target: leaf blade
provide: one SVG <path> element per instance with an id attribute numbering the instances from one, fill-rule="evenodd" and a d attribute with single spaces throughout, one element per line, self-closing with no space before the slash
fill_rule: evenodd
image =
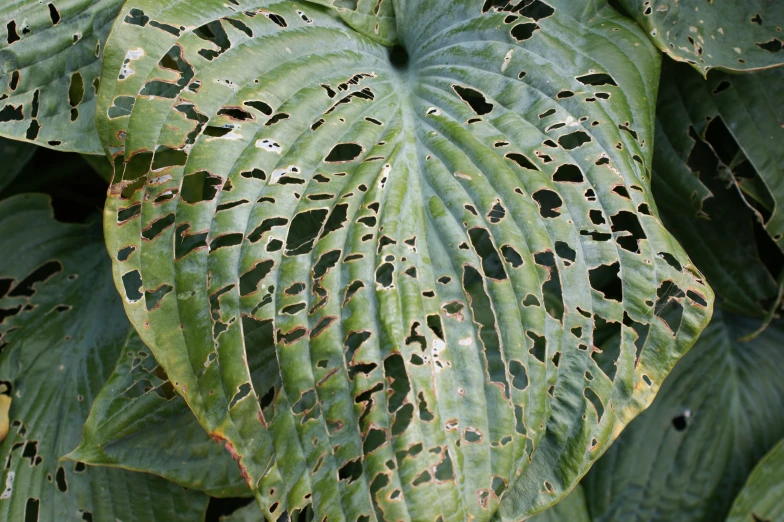
<path id="1" fill-rule="evenodd" d="M 331 12 L 279 2 L 259 2 L 253 16 L 234 13 L 211 2 L 194 12 L 176 3 L 135 2 L 125 6 L 161 23 L 198 28 L 180 37 L 117 24 L 108 48 L 98 126 L 117 168 L 105 217 L 109 249 L 115 259 L 115 278 L 132 321 L 209 433 L 229 440 L 268 519 L 312 507 L 318 517 L 415 519 L 430 517 L 489 519 L 500 504 L 505 517 L 518 519 L 543 509 L 568 491 L 625 423 L 648 403 L 671 366 L 691 344 L 709 316 L 712 294 L 691 269 L 676 270 L 654 254 L 669 251 L 689 267 L 687 257 L 646 208 L 658 56 L 636 26 L 601 3 L 553 2 L 555 9 L 527 13 L 540 19 L 529 37 L 528 18 L 460 1 L 444 14 L 423 2 L 405 3 L 408 67 L 392 61 L 386 49 L 351 30 Z M 595 321 L 625 331 L 623 347 L 595 360 L 589 353 Z M 143 96 L 170 58 L 181 62 L 177 95 Z M 243 358 L 273 346 L 274 374 L 260 380 L 249 373 Z M 621 304 L 613 290 L 592 288 L 589 270 L 608 271 L 628 298 Z M 554 63 L 523 72 L 534 52 L 544 52 L 556 38 L 566 41 L 550 55 Z M 601 69 L 617 85 L 595 88 L 577 79 Z M 649 349 L 635 348 L 633 325 L 650 326 Z M 183 153 L 180 162 L 153 169 L 157 151 Z M 620 47 L 602 35 L 617 27 L 630 39 Z M 588 38 L 598 48 L 594 57 L 573 59 Z M 271 329 L 263 343 L 246 338 L 250 327 Z M 683 311 L 676 324 L 659 317 L 670 307 Z M 553 181 L 557 165 L 570 180 L 578 170 L 583 181 Z M 579 120 L 584 110 L 596 116 L 598 130 Z M 591 386 L 571 364 L 595 371 Z M 562 401 L 547 393 L 560 377 Z M 138 207 L 135 218 L 117 221 L 121 211 Z M 589 217 L 589 207 L 603 217 L 603 228 Z M 130 245 L 136 250 L 121 261 L 117 255 Z M 122 68 L 130 55 L 132 75 Z M 295 14 L 304 10 L 312 25 Z"/>

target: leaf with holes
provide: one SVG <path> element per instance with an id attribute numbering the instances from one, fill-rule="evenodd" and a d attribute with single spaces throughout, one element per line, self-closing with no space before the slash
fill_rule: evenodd
<path id="1" fill-rule="evenodd" d="M 568 492 L 622 429 L 651 400 L 675 362 L 689 348 L 710 317 L 713 295 L 654 213 L 648 181 L 660 55 L 637 26 L 603 2 L 593 2 L 393 1 L 399 46 L 385 47 L 351 28 L 333 10 L 312 4 L 259 0 L 228 6 L 219 1 L 131 0 L 125 6 L 107 44 L 97 125 L 115 172 L 104 216 L 116 282 L 134 325 L 209 434 L 227 440 L 268 520 L 312 510 L 316 520 L 519 520 L 546 508 Z M 265 378 L 249 372 L 249 360 L 267 349 L 275 350 Z M 622 341 L 598 350 L 594 329 L 622 333 Z M 187 28 L 176 35 L 152 25 L 162 25 Z"/>
<path id="2" fill-rule="evenodd" d="M 718 311 L 692 350 L 678 363 L 649 409 L 632 422 L 593 468 L 583 483 L 591 514 L 596 522 L 658 521 L 689 520 L 694 522 L 723 520 L 746 477 L 758 460 L 784 436 L 784 418 L 771 412 L 784 411 L 784 368 L 770 361 L 780 361 L 784 353 L 784 322 L 777 320 L 754 341 L 743 343 L 737 339 L 759 327 L 759 321 Z"/>
<path id="3" fill-rule="evenodd" d="M 0 259 L 0 384 L 11 397 L 10 431 L 0 445 L 0 457 L 5 465 L 0 473 L 0 519 L 9 521 L 120 520 L 127 522 L 168 522 L 201 520 L 208 500 L 205 495 L 186 491 L 157 477 L 58 460 L 77 445 L 95 393 L 110 374 L 129 327 L 112 285 L 100 227 L 62 224 L 54 220 L 46 196 L 23 194 L 0 202 L 0 252 L 12 253 Z"/>
<path id="4" fill-rule="evenodd" d="M 736 498 L 726 522 L 743 522 L 748 520 L 763 522 L 780 520 L 784 519 L 784 438 L 761 460 L 750 474 L 744 487 Z"/>
<path id="5" fill-rule="evenodd" d="M 99 154 L 101 149 L 94 122 L 103 45 L 124 0 L 80 0 L 43 2 L 39 0 L 18 0 L 0 5 L 0 23 L 6 34 L 0 34 L 0 135 L 60 150 Z"/>
<path id="6" fill-rule="evenodd" d="M 397 43 L 397 30 L 393 4 L 393 0 L 306 0 L 312 3 L 334 8 L 340 17 L 352 28 L 384 45 L 393 45 Z"/>
<path id="7" fill-rule="evenodd" d="M 729 71 L 751 71 L 784 65 L 782 26 L 784 22 L 784 5 L 780 2 L 764 0 L 721 1 L 683 0 L 617 0 L 643 26 L 657 46 L 675 60 L 688 63 L 704 75 L 713 68 Z"/>
<path id="8" fill-rule="evenodd" d="M 741 314 L 764 315 L 768 300 L 777 294 L 775 281 L 761 260 L 758 246 L 776 248 L 763 232 L 757 238 L 755 228 L 761 226 L 763 211 L 772 225 L 771 213 L 781 213 L 776 205 L 746 207 L 743 186 L 761 187 L 763 195 L 767 190 L 764 179 L 783 179 L 781 167 L 774 157 L 781 155 L 779 143 L 784 143 L 784 135 L 767 143 L 759 138 L 771 130 L 778 136 L 776 115 L 770 113 L 765 95 L 743 103 L 758 117 L 756 126 L 751 125 L 744 109 L 734 113 L 743 115 L 742 127 L 730 113 L 721 112 L 711 101 L 714 96 L 739 102 L 745 97 L 745 88 L 750 83 L 760 88 L 760 80 L 712 73 L 710 82 L 706 82 L 688 66 L 665 58 L 659 92 L 654 161 L 653 190 L 664 225 L 685 246 L 692 259 L 705 275 L 726 309 Z M 720 84 L 727 94 L 712 94 Z M 778 71 L 761 73 L 765 76 L 782 75 Z M 740 88 L 731 87 L 729 82 L 741 82 Z"/>
<path id="9" fill-rule="evenodd" d="M 91 465 L 116 467 L 136 471 L 153 473 L 190 489 L 202 491 L 214 497 L 246 496 L 250 494 L 236 464 L 222 447 L 210 439 L 181 398 L 176 394 L 162 369 L 134 331 L 129 335 L 117 365 L 93 403 L 90 414 L 84 426 L 82 441 L 77 449 L 65 456 L 71 460 Z"/>
<path id="10" fill-rule="evenodd" d="M 668 64 L 664 69 L 659 120 L 668 127 L 669 141 L 678 140 L 677 147 L 688 147 L 696 135 L 709 143 L 723 165 L 723 177 L 736 185 L 744 199 L 781 250 L 784 251 L 784 150 L 784 127 L 780 126 L 784 118 L 784 67 L 746 75 L 713 74 L 707 82 L 681 65 Z M 694 202 L 699 207 L 700 197 Z M 688 157 L 679 151 L 682 158 Z"/>

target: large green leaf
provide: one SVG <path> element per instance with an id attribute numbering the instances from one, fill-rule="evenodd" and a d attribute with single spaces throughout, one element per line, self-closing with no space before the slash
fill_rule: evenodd
<path id="1" fill-rule="evenodd" d="M 784 520 L 784 440 L 782 440 L 759 462 L 750 475 L 744 487 L 736 498 L 726 522 L 771 522 Z"/>
<path id="2" fill-rule="evenodd" d="M 116 169 L 105 213 L 105 227 L 118 285 L 131 320 L 205 428 L 233 448 L 268 519 L 312 507 L 317 520 L 456 520 L 521 519 L 547 507 L 569 491 L 626 423 L 650 402 L 672 366 L 693 342 L 711 314 L 712 294 L 653 212 L 648 179 L 660 56 L 637 26 L 602 2 L 540 1 L 502 8 L 506 2 L 394 2 L 400 49 L 387 49 L 350 28 L 329 9 L 286 1 L 259 0 L 232 7 L 217 1 L 131 1 L 125 5 L 107 45 L 97 126 Z M 595 323 L 622 334 L 622 340 L 602 352 L 591 350 Z M 246 361 L 274 348 L 268 377 L 251 375 Z M 177 36 L 151 23 L 184 28 Z"/>
<path id="3" fill-rule="evenodd" d="M 123 352 L 112 374 L 95 400 L 83 430 L 83 438 L 78 448 L 68 455 L 69 459 L 92 465 L 101 465 L 154 473 L 188 488 L 203 491 L 211 496 L 220 497 L 249 495 L 249 491 L 236 464 L 222 447 L 210 439 L 181 398 L 174 391 L 166 376 L 138 335 L 134 331 L 127 339 Z"/>
<path id="4" fill-rule="evenodd" d="M 95 154 L 100 152 L 100 143 L 94 127 L 94 118 L 104 42 L 124 0 L 55 0 L 51 2 L 36 0 L 15 0 L 4 2 L 0 7 L 0 22 L 6 32 L 0 38 L 0 135 L 66 151 L 75 151 Z"/>
<path id="5" fill-rule="evenodd" d="M 739 96 L 748 80 L 712 73 L 710 82 L 706 82 L 687 65 L 664 59 L 658 102 L 653 183 L 654 194 L 664 224 L 686 248 L 691 258 L 704 274 L 726 309 L 741 314 L 764 315 L 765 311 L 760 302 L 776 296 L 776 283 L 760 259 L 754 228 L 755 212 L 747 208 L 737 184 L 733 182 L 732 169 L 739 175 L 753 168 L 743 152 L 754 146 L 762 130 L 735 125 L 735 120 L 724 121 L 711 102 L 711 90 L 724 81 L 739 80 L 743 85 L 733 93 Z M 755 115 L 772 125 L 776 115 L 770 113 L 764 97 L 748 104 Z M 761 162 L 761 167 L 774 178 L 781 175 L 781 167 L 775 161 Z M 771 141 L 769 151 L 777 154 L 780 147 Z M 741 148 L 735 143 L 732 132 L 743 140 Z M 778 72 L 764 75 L 784 77 Z"/>
<path id="6" fill-rule="evenodd" d="M 781 51 L 784 38 L 781 31 L 784 23 L 784 4 L 774 0 L 680 0 L 618 0 L 623 7 L 629 11 L 648 32 L 651 38 L 661 50 L 676 60 L 690 64 L 704 75 L 712 68 L 734 71 L 748 71 L 784 65 L 784 55 Z"/>
<path id="7" fill-rule="evenodd" d="M 711 522 L 723 519 L 753 466 L 784 434 L 784 369 L 778 362 L 784 357 L 784 321 L 777 320 L 753 342 L 741 343 L 737 339 L 756 329 L 760 322 L 717 311 L 714 318 L 690 352 L 678 363 L 649 409 L 632 422 L 594 467 L 583 482 L 590 512 L 595 522 L 660 521 L 682 520 Z"/>
<path id="8" fill-rule="evenodd" d="M 0 520 L 54 522 L 83 520 L 137 522 L 201 521 L 208 497 L 188 491 L 150 475 L 93 467 L 57 460 L 76 446 L 92 400 L 111 371 L 129 327 L 111 283 L 100 227 L 62 224 L 53 219 L 46 197 L 38 195 L 21 195 L 0 202 L 0 296 L 0 380 L 11 389 L 10 432 L 0 446 L 0 456 L 5 464 L 0 475 Z"/>

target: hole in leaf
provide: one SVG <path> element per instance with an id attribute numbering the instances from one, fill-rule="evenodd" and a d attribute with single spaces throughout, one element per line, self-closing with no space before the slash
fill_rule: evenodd
<path id="1" fill-rule="evenodd" d="M 603 73 L 591 73 L 576 78 L 579 82 L 585 85 L 597 86 L 608 85 L 617 86 L 617 84 L 614 80 L 609 74 Z"/>
<path id="2" fill-rule="evenodd" d="M 453 89 L 458 95 L 477 115 L 481 116 L 490 113 L 493 109 L 493 104 L 488 102 L 482 93 L 474 89 L 457 85 L 452 85 Z"/>
<path id="3" fill-rule="evenodd" d="M 591 137 L 584 131 L 575 131 L 575 132 L 561 136 L 558 140 L 559 145 L 566 150 L 572 150 L 592 141 Z"/>
<path id="4" fill-rule="evenodd" d="M 620 269 L 620 264 L 617 260 L 615 263 L 608 265 L 601 265 L 589 271 L 590 286 L 604 295 L 605 299 L 622 302 L 623 297 L 623 286 L 621 278 L 619 277 Z"/>
<path id="5" fill-rule="evenodd" d="M 604 407 L 600 398 L 589 386 L 584 389 L 584 396 L 592 403 L 596 410 L 597 414 L 597 423 L 602 421 L 601 420 L 604 413 Z"/>
<path id="6" fill-rule="evenodd" d="M 340 481 L 348 480 L 348 484 L 350 484 L 361 477 L 363 472 L 363 468 L 361 459 L 358 459 L 350 461 L 338 470 L 338 476 Z"/>
<path id="7" fill-rule="evenodd" d="M 358 158 L 363 153 L 363 148 L 359 144 L 351 143 L 342 143 L 337 145 L 336 145 L 324 160 L 327 163 L 345 163 L 350 162 Z"/>
<path id="8" fill-rule="evenodd" d="M 553 176 L 553 181 L 558 182 L 562 182 L 579 183 L 584 181 L 583 174 L 578 166 L 570 164 L 564 164 L 557 169 Z"/>
<path id="9" fill-rule="evenodd" d="M 469 265 L 464 265 L 463 286 L 470 299 L 470 305 L 474 322 L 479 326 L 480 340 L 484 349 L 485 358 L 487 362 L 487 373 L 490 381 L 500 383 L 507 397 L 509 393 L 505 366 L 501 353 L 501 344 L 496 327 L 495 317 L 491 302 L 485 290 L 482 277 L 476 269 Z"/>
<path id="10" fill-rule="evenodd" d="M 562 206 L 563 202 L 558 194 L 551 190 L 543 189 L 536 192 L 532 195 L 533 199 L 536 201 L 540 208 L 540 215 L 544 218 L 555 218 L 561 215 L 557 210 Z"/>
<path id="11" fill-rule="evenodd" d="M 328 213 L 328 209 L 315 209 L 301 212 L 293 218 L 286 240 L 286 255 L 292 257 L 309 253 L 313 249 L 314 243 L 326 219 Z"/>
<path id="12" fill-rule="evenodd" d="M 469 236 L 476 252 L 482 258 L 482 268 L 485 275 L 491 279 L 500 280 L 504 280 L 508 278 L 496 249 L 492 242 L 489 232 L 483 228 L 476 227 L 469 230 Z"/>

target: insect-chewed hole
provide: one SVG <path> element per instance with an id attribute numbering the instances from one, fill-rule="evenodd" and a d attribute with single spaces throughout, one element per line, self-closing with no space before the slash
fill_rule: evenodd
<path id="1" fill-rule="evenodd" d="M 327 163 L 344 163 L 352 161 L 358 158 L 363 153 L 363 148 L 361 145 L 354 143 L 340 143 L 334 147 L 324 160 Z"/>
<path id="2" fill-rule="evenodd" d="M 453 89 L 458 95 L 477 115 L 481 116 L 490 113 L 493 109 L 493 104 L 488 102 L 485 96 L 480 92 L 474 89 L 457 85 L 452 85 Z"/>

